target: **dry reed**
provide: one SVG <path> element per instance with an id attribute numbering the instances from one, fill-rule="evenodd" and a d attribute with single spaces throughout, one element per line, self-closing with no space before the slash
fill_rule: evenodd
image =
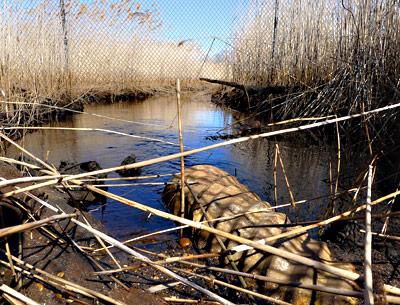
<path id="1" fill-rule="evenodd" d="M 236 31 L 234 48 L 230 55 L 230 72 L 234 80 L 243 84 L 266 85 L 300 86 L 304 88 L 321 87 L 312 93 L 295 99 L 286 105 L 282 114 L 295 118 L 350 113 L 357 111 L 364 111 L 387 104 L 390 99 L 399 97 L 399 83 L 400 59 L 398 52 L 400 41 L 400 12 L 397 0 L 350 0 L 292 1 L 271 0 L 267 1 L 252 1 L 247 12 L 242 17 L 242 22 Z"/>

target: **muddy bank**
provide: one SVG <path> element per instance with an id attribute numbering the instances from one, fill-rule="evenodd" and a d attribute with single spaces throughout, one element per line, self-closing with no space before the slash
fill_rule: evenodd
<path id="1" fill-rule="evenodd" d="M 129 284 L 129 278 L 123 275 L 118 277 L 120 282 L 128 288 L 127 290 L 113 282 L 110 277 L 94 275 L 94 271 L 99 271 L 99 265 L 106 269 L 116 265 L 105 255 L 90 256 L 84 252 L 101 246 L 93 236 L 70 221 L 66 219 L 40 229 L 34 230 L 10 237 L 8 240 L 10 244 L 12 254 L 29 264 L 52 275 L 101 293 L 126 304 L 162 304 L 163 300 L 140 289 L 132 288 Z M 16 288 L 22 293 L 41 304 L 80 304 L 80 302 L 92 302 L 83 295 L 53 284 L 51 278 L 39 272 L 33 271 L 33 274 L 41 276 L 42 280 L 28 276 L 15 279 L 10 269 L 1 264 L 1 282 Z M 23 194 L 19 194 L 1 200 L 0 218 L 4 221 L 1 227 L 19 224 L 28 220 L 32 222 L 31 215 L 37 220 L 47 218 L 55 213 L 44 207 L 36 201 Z M 41 188 L 39 192 L 34 190 L 33 194 L 68 214 L 73 213 L 78 213 L 77 219 L 83 222 L 87 221 L 96 229 L 104 231 L 103 226 L 89 214 L 75 209 L 67 203 L 71 200 L 67 192 L 63 192 L 52 188 Z M 0 161 L 0 174 L 2 178 L 9 179 L 20 177 L 20 172 L 10 165 Z M 128 257 L 116 254 L 121 264 L 129 262 Z M 4 187 L 0 190 L 3 194 L 14 189 L 10 187 Z M 5 251 L 5 240 L 3 238 L 0 250 Z M 3 252 L 0 260 L 8 262 Z M 16 268 L 21 265 L 15 263 Z"/>

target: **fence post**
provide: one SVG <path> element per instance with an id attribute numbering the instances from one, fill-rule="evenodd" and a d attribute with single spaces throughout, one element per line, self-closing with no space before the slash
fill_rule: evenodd
<path id="1" fill-rule="evenodd" d="M 273 31 L 272 44 L 271 59 L 271 63 L 270 76 L 272 82 L 273 80 L 274 69 L 275 61 L 275 56 L 276 40 L 277 36 L 278 20 L 279 4 L 279 0 L 275 0 L 274 13 L 274 20 Z"/>
<path id="2" fill-rule="evenodd" d="M 65 5 L 64 0 L 60 0 L 59 4 L 60 6 L 60 12 L 62 31 L 63 35 L 64 55 L 64 59 L 63 76 L 66 77 L 66 87 L 67 95 L 70 96 L 71 82 L 70 77 L 69 56 L 69 45 L 67 28 L 66 23 L 66 16 Z"/>

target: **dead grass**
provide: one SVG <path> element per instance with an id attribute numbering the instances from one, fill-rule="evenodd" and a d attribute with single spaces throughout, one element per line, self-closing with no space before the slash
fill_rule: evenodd
<path id="1" fill-rule="evenodd" d="M 69 102 L 65 97 L 70 95 L 74 98 L 97 92 L 115 94 L 159 89 L 166 91 L 177 78 L 192 80 L 198 77 L 205 55 L 198 45 L 192 42 L 178 43 L 164 42 L 157 38 L 157 29 L 163 25 L 157 5 L 150 2 L 143 5 L 131 0 L 121 1 L 97 1 L 85 3 L 78 1 L 65 1 L 64 11 L 60 5 L 61 1 L 34 0 L 25 2 L 0 0 L 0 9 L 0 88 L 4 91 L 6 100 L 13 100 L 21 94 L 40 103 L 44 99 Z M 223 77 L 223 69 L 222 64 L 209 63 L 202 68 L 202 75 L 218 78 Z M 63 11 L 66 17 L 63 24 Z"/>
<path id="2" fill-rule="evenodd" d="M 236 33 L 235 48 L 230 57 L 230 64 L 234 80 L 245 84 L 268 85 L 300 85 L 311 92 L 305 100 L 303 96 L 287 104 L 285 111 L 293 117 L 314 116 L 355 112 L 379 106 L 399 97 L 399 86 L 400 58 L 397 53 L 400 48 L 400 11 L 399 2 L 395 0 L 355 0 L 287 1 L 273 0 L 257 5 L 253 2 Z M 277 23 L 273 23 L 276 15 Z"/>

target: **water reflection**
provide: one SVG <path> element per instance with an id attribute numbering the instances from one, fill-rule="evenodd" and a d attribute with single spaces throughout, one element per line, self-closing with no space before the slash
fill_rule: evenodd
<path id="1" fill-rule="evenodd" d="M 77 131 L 47 130 L 28 134 L 23 141 L 24 146 L 35 154 L 58 166 L 61 160 L 73 162 L 98 161 L 103 168 L 118 165 L 128 154 L 135 153 L 140 161 L 179 152 L 179 147 L 157 142 L 153 142 L 94 131 Z M 69 121 L 51 124 L 55 126 L 86 128 L 103 128 L 177 143 L 176 101 L 174 97 L 158 97 L 139 102 L 127 102 L 104 105 L 87 105 L 85 112 L 114 117 L 121 120 L 114 120 L 88 115 L 76 115 Z M 274 141 L 262 139 L 229 146 L 187 157 L 186 166 L 205 163 L 218 166 L 232 174 L 236 173 L 239 180 L 247 185 L 265 200 L 273 202 L 273 193 Z M 281 140 L 279 144 L 287 175 L 296 200 L 306 199 L 329 194 L 328 178 L 330 152 L 315 146 L 308 146 L 296 144 L 289 140 Z M 217 107 L 209 102 L 209 96 L 191 96 L 183 99 L 183 120 L 185 145 L 194 148 L 212 144 L 216 142 L 205 138 L 233 122 L 234 118 L 231 112 Z M 144 213 L 119 203 L 109 200 L 105 209 L 96 209 L 92 214 L 101 219 L 110 232 L 120 238 L 126 238 L 140 233 L 152 231 L 172 226 L 170 222 L 157 217 L 149 217 Z M 109 191 L 146 204 L 159 209 L 164 209 L 160 195 L 164 186 L 140 186 L 136 187 L 110 187 Z M 327 199 L 320 199 L 309 205 L 301 205 L 294 209 L 284 209 L 291 217 L 301 220 L 310 220 L 318 218 Z M 169 162 L 146 167 L 143 171 L 143 175 L 174 173 L 179 171 L 179 159 Z M 281 171 L 278 171 L 278 204 L 290 202 L 289 194 Z M 130 123 L 122 120 L 136 121 L 142 124 Z M 167 177 L 157 181 L 168 181 Z M 113 173 L 108 176 L 119 176 Z"/>

